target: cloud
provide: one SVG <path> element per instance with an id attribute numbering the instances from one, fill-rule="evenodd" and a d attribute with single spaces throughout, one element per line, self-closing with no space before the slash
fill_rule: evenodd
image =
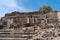
<path id="1" fill-rule="evenodd" d="M 15 9 L 19 9 L 21 10 L 26 9 L 21 6 L 20 7 L 17 5 L 15 0 L 2 0 L 1 2 L 0 0 L 0 5 L 7 7 L 9 9 L 10 8 Z"/>
<path id="2" fill-rule="evenodd" d="M 16 6 L 15 0 L 0 0 L 0 5 L 3 5 L 8 7 L 12 7 Z"/>
<path id="3" fill-rule="evenodd" d="M 16 1 L 19 1 L 17 0 L 0 0 L 0 17 L 5 15 L 5 13 L 14 12 L 12 11 L 17 11 L 24 12 L 33 11 L 33 10 L 25 8 L 26 7 L 22 6 L 22 4 L 19 6 Z M 22 1 L 21 3 L 23 3 Z"/>
<path id="4" fill-rule="evenodd" d="M 32 9 L 28 9 L 23 6 L 18 6 L 18 3 L 17 5 L 16 0 L 0 0 L 0 6 L 4 6 L 8 9 L 16 11 L 16 10 L 19 11 L 27 11 Z"/>

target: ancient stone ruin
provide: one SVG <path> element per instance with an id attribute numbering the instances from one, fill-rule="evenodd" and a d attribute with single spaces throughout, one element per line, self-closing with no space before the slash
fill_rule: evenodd
<path id="1" fill-rule="evenodd" d="M 59 40 L 60 38 L 60 12 L 56 11 L 54 11 L 47 13 L 43 13 L 38 11 L 36 12 L 15 12 L 17 11 L 14 12 L 5 14 L 5 16 L 1 18 L 0 23 L 0 40 Z"/>

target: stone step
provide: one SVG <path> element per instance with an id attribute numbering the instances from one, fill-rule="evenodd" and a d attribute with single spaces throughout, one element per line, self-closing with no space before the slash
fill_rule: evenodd
<path id="1" fill-rule="evenodd" d="M 1 33 L 35 33 L 33 32 L 0 32 Z"/>
<path id="2" fill-rule="evenodd" d="M 0 32 L 0 35 L 5 35 L 3 34 L 8 35 L 12 34 L 17 35 L 32 35 L 37 33 L 31 33 L 25 32 L 27 33 L 21 33 L 9 32 Z"/>
<path id="3" fill-rule="evenodd" d="M 0 40 L 27 40 L 27 39 L 32 37 L 34 33 L 35 34 L 34 32 L 16 32 L 12 30 L 0 30 Z"/>
<path id="4" fill-rule="evenodd" d="M 27 38 L 0 38 L 0 40 L 27 40 Z"/>
<path id="5" fill-rule="evenodd" d="M 1 37 L 6 38 L 25 38 L 32 37 L 32 35 L 19 35 L 21 36 L 15 35 L 11 35 L 7 36 L 5 35 L 0 35 L 0 38 L 3 38 Z"/>

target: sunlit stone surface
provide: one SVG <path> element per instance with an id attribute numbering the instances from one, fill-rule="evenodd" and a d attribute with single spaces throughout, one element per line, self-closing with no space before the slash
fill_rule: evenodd
<path id="1" fill-rule="evenodd" d="M 59 40 L 60 38 L 60 15 L 59 17 L 60 13 L 60 12 L 54 11 L 52 12 L 47 13 L 35 12 L 28 12 L 26 13 L 14 12 L 6 14 L 5 15 L 5 16 L 1 18 L 0 23 L 0 40 Z"/>

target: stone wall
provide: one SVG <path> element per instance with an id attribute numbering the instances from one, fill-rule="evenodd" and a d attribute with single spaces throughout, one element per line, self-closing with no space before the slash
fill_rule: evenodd
<path id="1" fill-rule="evenodd" d="M 5 22 L 8 24 L 4 24 L 8 27 L 3 26 L 6 28 L 4 29 L 3 27 L 3 30 L 0 30 L 0 39 L 3 40 L 56 40 L 60 38 L 60 20 L 59 22 L 60 18 L 60 15 L 59 17 L 60 13 L 60 12 L 52 12 L 48 13 L 34 12 L 21 13 L 19 12 L 11 12 L 13 13 L 6 14 L 2 21 L 4 23 Z M 29 25 L 30 26 L 25 26 L 26 24 Z M 33 24 L 31 25 L 28 24 Z M 12 19 L 14 20 L 11 20 Z M 7 29 L 8 29 L 8 30 L 7 31 Z M 12 30 L 11 31 L 11 29 L 12 29 Z M 3 37 L 5 38 L 2 38 Z"/>
<path id="2" fill-rule="evenodd" d="M 12 24 L 18 24 L 19 26 L 25 26 L 25 24 L 35 24 L 35 25 L 40 26 L 40 27 L 44 25 L 44 26 L 49 24 L 49 25 L 52 24 L 52 25 L 56 25 L 56 23 L 58 22 L 57 20 L 59 20 L 59 12 L 49 12 L 49 13 L 41 13 L 41 12 L 26 12 L 26 13 L 22 12 L 21 13 L 20 12 L 12 12 L 12 13 L 6 14 L 4 18 L 7 20 L 7 19 L 10 19 L 12 21 L 11 19 L 13 19 L 13 23 Z M 42 23 L 42 20 L 44 20 L 44 22 Z M 43 23 L 45 23 L 43 24 Z M 28 22 L 27 21 L 28 21 Z M 8 22 L 7 23 L 8 23 Z M 42 24 L 42 25 L 41 25 Z"/>

